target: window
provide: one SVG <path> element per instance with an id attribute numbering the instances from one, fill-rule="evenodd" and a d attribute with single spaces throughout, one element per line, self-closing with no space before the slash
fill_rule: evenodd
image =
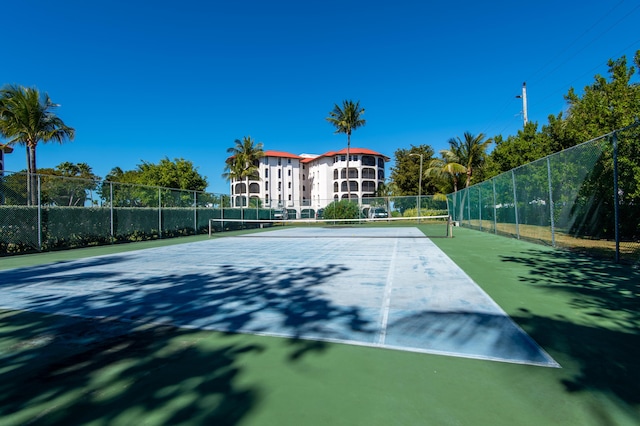
<path id="1" fill-rule="evenodd" d="M 341 161 L 346 161 L 346 155 L 341 155 L 340 158 Z"/>
<path id="2" fill-rule="evenodd" d="M 288 169 L 288 176 L 291 176 L 291 169 Z"/>
<path id="3" fill-rule="evenodd" d="M 333 178 L 334 180 L 338 179 L 338 169 L 335 169 L 333 174 Z"/>
<path id="4" fill-rule="evenodd" d="M 303 173 L 302 178 L 303 181 L 306 180 L 306 177 Z"/>
<path id="5" fill-rule="evenodd" d="M 281 191 L 282 187 L 282 186 L 281 182 L 278 182 L 278 191 Z"/>
<path id="6" fill-rule="evenodd" d="M 288 200 L 291 201 L 292 200 L 292 196 L 290 193 L 288 196 Z"/>
<path id="7" fill-rule="evenodd" d="M 338 182 L 334 182 L 334 192 L 339 192 L 339 186 Z M 345 189 L 346 187 L 346 181 L 345 183 Z"/>
<path id="8" fill-rule="evenodd" d="M 350 161 L 358 161 L 358 156 L 356 155 L 350 155 Z"/>
<path id="9" fill-rule="evenodd" d="M 277 163 L 278 166 L 282 165 L 281 164 L 281 158 L 278 158 Z"/>
<path id="10" fill-rule="evenodd" d="M 269 182 L 267 181 L 265 181 L 265 190 L 268 191 L 269 189 Z"/>
<path id="11" fill-rule="evenodd" d="M 288 182 L 288 188 L 290 189 L 292 186 L 291 182 Z"/>
<path id="12" fill-rule="evenodd" d="M 375 190 L 376 186 L 374 181 L 370 181 L 366 180 L 362 182 L 362 191 L 365 192 L 375 192 Z"/>
<path id="13" fill-rule="evenodd" d="M 362 171 L 362 178 L 365 179 L 375 179 L 375 169 L 371 168 L 363 168 Z"/>
<path id="14" fill-rule="evenodd" d="M 347 192 L 347 182 L 345 181 L 344 180 L 341 184 L 341 191 L 343 192 Z"/>
<path id="15" fill-rule="evenodd" d="M 384 171 L 383 169 L 379 169 L 378 172 L 378 179 L 380 180 L 384 180 Z"/>
<path id="16" fill-rule="evenodd" d="M 291 164 L 291 160 L 289 157 L 287 160 L 288 165 L 289 164 Z"/>
<path id="17" fill-rule="evenodd" d="M 306 186 L 303 186 L 303 192 L 306 191 Z"/>
<path id="18" fill-rule="evenodd" d="M 358 178 L 358 170 L 355 168 L 351 168 L 350 166 L 349 171 L 349 178 Z M 341 177 L 342 179 L 346 179 L 346 168 L 341 170 Z"/>
<path id="19" fill-rule="evenodd" d="M 384 159 L 380 157 L 378 159 L 378 167 L 380 168 L 384 168 Z"/>
<path id="20" fill-rule="evenodd" d="M 268 205 L 269 201 L 269 196 L 270 195 L 266 194 L 265 199 L 265 203 L 267 203 Z"/>
<path id="21" fill-rule="evenodd" d="M 278 169 L 278 178 L 281 178 L 281 169 Z"/>
<path id="22" fill-rule="evenodd" d="M 268 178 L 269 176 L 269 169 L 265 169 L 265 178 Z"/>
<path id="23" fill-rule="evenodd" d="M 366 155 L 363 155 L 362 158 L 362 165 L 365 166 L 374 166 L 376 165 L 376 161 L 375 157 Z"/>

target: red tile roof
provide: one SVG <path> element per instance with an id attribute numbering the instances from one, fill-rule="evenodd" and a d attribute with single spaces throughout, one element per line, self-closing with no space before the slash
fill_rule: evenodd
<path id="1" fill-rule="evenodd" d="M 280 151 L 269 150 L 265 151 L 265 157 L 275 157 L 286 158 L 299 159 L 303 159 L 300 156 L 293 154 L 281 151 Z"/>
<path id="2" fill-rule="evenodd" d="M 382 156 L 387 162 L 390 158 L 382 154 L 375 151 L 369 149 L 353 147 L 349 149 L 350 155 L 369 155 Z M 301 161 L 303 163 L 308 163 L 316 159 L 319 159 L 325 157 L 332 157 L 336 155 L 346 155 L 347 151 L 347 148 L 344 148 L 338 151 L 330 151 L 318 156 L 314 158 L 306 158 Z"/>

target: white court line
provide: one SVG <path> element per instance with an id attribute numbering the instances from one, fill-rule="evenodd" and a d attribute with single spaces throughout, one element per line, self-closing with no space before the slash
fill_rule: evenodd
<path id="1" fill-rule="evenodd" d="M 390 261 L 388 273 L 385 286 L 382 308 L 382 316 L 380 326 L 380 332 L 378 340 L 378 344 L 383 345 L 385 344 L 387 326 L 388 322 L 391 298 L 391 293 L 393 286 L 393 277 L 395 273 L 395 263 L 397 254 L 398 242 L 398 238 L 395 238 L 394 245 Z"/>

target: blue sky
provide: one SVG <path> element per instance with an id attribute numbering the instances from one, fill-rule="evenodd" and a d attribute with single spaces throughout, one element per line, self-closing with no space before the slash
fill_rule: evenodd
<path id="1" fill-rule="evenodd" d="M 366 126 L 354 132 L 351 146 L 371 148 L 392 158 L 397 149 L 428 143 L 437 151 L 447 147 L 448 139 L 466 132 L 510 136 L 522 126 L 522 101 L 516 98 L 526 80 L 529 119 L 545 125 L 549 114 L 557 114 L 565 108 L 563 96 L 572 85 L 580 92 L 598 73 L 606 76 L 608 59 L 626 55 L 630 63 L 634 52 L 640 48 L 640 4 L 636 1 L 462 1 L 434 2 L 397 0 L 392 2 L 315 0 L 305 1 L 148 1 L 22 0 L 3 3 L 3 40 L 0 82 L 40 88 L 61 106 L 56 113 L 77 132 L 73 143 L 40 145 L 38 149 L 38 167 L 53 167 L 64 161 L 86 162 L 103 178 L 115 165 L 129 171 L 142 161 L 157 162 L 164 157 L 189 159 L 208 180 L 210 191 L 228 193 L 228 185 L 221 177 L 228 147 L 247 134 L 264 144 L 265 149 L 318 154 L 346 147 L 346 136 L 333 134 L 334 129 L 324 120 L 334 105 L 346 99 L 359 100 L 365 109 Z M 24 170 L 25 157 L 21 147 L 6 158 L 6 170 Z"/>

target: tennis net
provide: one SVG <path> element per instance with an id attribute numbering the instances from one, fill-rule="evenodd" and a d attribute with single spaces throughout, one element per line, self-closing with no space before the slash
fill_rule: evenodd
<path id="1" fill-rule="evenodd" d="M 302 219 L 280 220 L 256 219 L 209 219 L 209 237 L 223 233 L 246 234 L 286 229 L 290 230 L 294 229 L 299 232 L 276 233 L 269 234 L 269 236 L 303 237 L 336 236 L 378 237 L 419 236 L 433 238 L 439 238 L 452 237 L 452 222 L 449 216 L 445 215 L 437 216 L 345 219 Z M 357 233 L 321 233 L 310 231 L 320 229 L 351 229 L 362 229 Z M 420 232 L 414 233 L 404 233 L 392 232 L 396 228 L 415 228 Z M 381 232 L 380 229 L 389 229 L 389 232 Z"/>

